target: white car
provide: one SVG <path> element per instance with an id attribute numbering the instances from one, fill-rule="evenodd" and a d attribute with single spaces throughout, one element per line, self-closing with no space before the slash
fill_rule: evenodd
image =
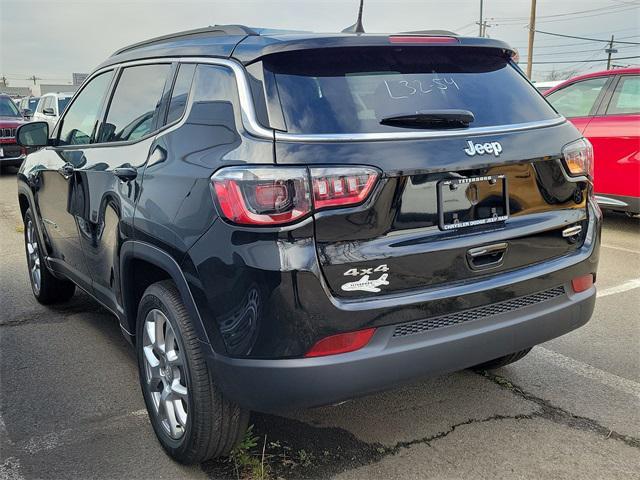
<path id="1" fill-rule="evenodd" d="M 52 131 L 60 116 L 71 99 L 74 93 L 48 93 L 41 96 L 35 111 L 31 119 L 33 121 L 46 121 L 49 125 L 50 132 Z"/>
<path id="2" fill-rule="evenodd" d="M 550 81 L 538 82 L 534 82 L 534 86 L 540 93 L 547 91 L 563 82 L 565 80 L 560 80 L 562 81 Z"/>

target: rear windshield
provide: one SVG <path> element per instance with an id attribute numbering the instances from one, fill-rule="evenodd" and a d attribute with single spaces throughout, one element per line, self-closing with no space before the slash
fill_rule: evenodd
<path id="1" fill-rule="evenodd" d="M 543 98 L 510 63 L 505 54 L 496 49 L 453 47 L 369 47 L 313 50 L 275 54 L 264 58 L 263 63 L 266 73 L 265 78 L 275 82 L 277 89 L 267 87 L 267 91 L 278 93 L 288 131 L 294 133 L 360 133 L 400 131 L 406 129 L 401 126 L 379 124 L 384 118 L 426 111 L 458 109 L 471 111 L 476 118 L 469 127 L 497 126 L 551 119 L 558 116 Z"/>

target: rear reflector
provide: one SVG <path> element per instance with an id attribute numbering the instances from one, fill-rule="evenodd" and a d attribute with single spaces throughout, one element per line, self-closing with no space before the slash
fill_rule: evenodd
<path id="1" fill-rule="evenodd" d="M 453 37 L 439 36 L 426 36 L 408 35 L 403 36 L 390 36 L 388 40 L 392 43 L 422 44 L 451 44 L 458 43 L 457 39 Z"/>
<path id="2" fill-rule="evenodd" d="M 579 293 L 588 290 L 592 286 L 594 282 L 593 278 L 593 274 L 589 274 L 583 276 L 577 277 L 572 280 L 572 287 L 575 293 Z"/>
<path id="3" fill-rule="evenodd" d="M 368 329 L 352 332 L 344 333 L 327 337 L 317 342 L 307 353 L 304 357 L 315 357 L 345 353 L 357 350 L 365 346 L 370 340 L 375 332 L 375 328 Z"/>

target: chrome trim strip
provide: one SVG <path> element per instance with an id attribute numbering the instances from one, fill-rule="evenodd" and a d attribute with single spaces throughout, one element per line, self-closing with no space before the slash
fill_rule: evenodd
<path id="1" fill-rule="evenodd" d="M 176 62 L 181 63 L 191 63 L 208 64 L 222 66 L 229 68 L 233 72 L 236 79 L 240 104 L 242 122 L 245 129 L 252 136 L 270 140 L 274 140 L 274 131 L 261 125 L 258 121 L 249 84 L 244 66 L 237 61 L 228 59 L 211 57 L 188 57 L 162 57 L 133 60 L 112 64 L 95 71 L 83 82 L 83 85 L 87 84 L 92 78 L 101 73 L 118 68 L 138 65 Z"/>
<path id="2" fill-rule="evenodd" d="M 409 140 L 460 137 L 468 137 L 515 132 L 560 125 L 566 123 L 566 119 L 561 116 L 552 119 L 526 123 L 472 128 L 461 130 L 427 131 L 403 132 L 387 132 L 342 134 L 294 134 L 275 131 L 275 141 L 288 142 L 323 143 L 328 142 L 369 142 L 376 141 Z"/>
<path id="3" fill-rule="evenodd" d="M 344 134 L 304 134 L 281 132 L 262 126 L 258 121 L 246 71 L 243 65 L 237 61 L 225 58 L 205 57 L 159 57 L 127 61 L 109 65 L 95 71 L 84 81 L 83 86 L 99 73 L 121 67 L 146 64 L 179 62 L 183 63 L 196 63 L 217 65 L 226 67 L 232 70 L 236 79 L 240 103 L 242 123 L 247 133 L 255 137 L 283 142 L 308 143 L 388 141 L 460 137 L 469 137 L 516 132 L 561 125 L 566 123 L 566 119 L 560 115 L 556 118 L 540 121 L 516 124 L 472 128 L 461 130 L 427 131 L 362 133 Z"/>
<path id="4" fill-rule="evenodd" d="M 628 207 L 628 204 L 622 201 L 615 199 L 603 196 L 598 195 L 594 195 L 596 200 L 599 205 L 614 207 Z"/>

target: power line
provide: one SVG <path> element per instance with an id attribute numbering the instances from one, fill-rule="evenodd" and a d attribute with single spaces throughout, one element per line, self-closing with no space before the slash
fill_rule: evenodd
<path id="1" fill-rule="evenodd" d="M 600 43 L 596 41 L 581 41 L 583 42 L 578 42 L 562 44 L 544 45 L 536 45 L 536 49 L 547 48 L 562 48 L 570 46 L 586 46 L 590 44 Z M 618 37 L 622 39 L 631 38 L 640 36 L 640 35 L 632 35 L 634 36 Z M 522 45 L 520 46 L 512 46 L 521 50 L 527 47 Z M 630 42 L 632 46 L 636 46 L 634 42 Z"/>
<path id="2" fill-rule="evenodd" d="M 536 29 L 535 32 L 538 33 L 553 36 L 576 39 L 584 40 L 588 41 L 597 42 L 609 43 L 611 39 L 599 39 L 584 37 L 561 34 L 550 32 L 542 31 Z M 635 45 L 640 45 L 640 42 L 616 41 L 616 43 L 628 44 Z"/>
<path id="3" fill-rule="evenodd" d="M 531 63 L 535 64 L 554 64 L 575 63 L 598 62 L 605 62 L 609 59 L 605 58 L 604 59 L 590 60 L 585 60 L 553 61 L 535 61 Z M 613 61 L 622 60 L 635 59 L 640 58 L 640 54 L 636 56 L 631 56 L 614 58 L 610 59 Z"/>
<path id="4" fill-rule="evenodd" d="M 595 14 L 583 15 L 577 15 L 564 18 L 559 18 L 548 20 L 541 20 L 536 23 L 553 23 L 567 21 L 574 21 L 578 19 L 597 17 L 604 15 L 620 13 L 624 13 L 624 12 L 637 9 L 637 7 L 626 8 L 607 12 L 603 12 Z M 499 25 L 514 25 L 523 24 L 525 20 L 524 19 L 516 21 L 514 20 L 501 20 L 497 18 L 492 17 L 491 20 L 498 22 Z"/>
<path id="5" fill-rule="evenodd" d="M 557 52 L 545 53 L 535 54 L 537 57 L 542 56 L 558 56 L 570 54 L 581 53 L 590 53 L 595 52 L 599 53 L 604 50 L 601 48 L 595 48 L 597 49 L 580 50 L 576 50 Z M 620 49 L 636 48 L 640 48 L 640 45 L 625 45 L 627 46 L 617 47 Z M 520 54 L 523 55 L 526 53 L 521 51 Z"/>
<path id="6" fill-rule="evenodd" d="M 563 13 L 560 14 L 546 15 L 539 16 L 540 19 L 560 17 L 569 16 L 573 16 L 584 13 L 590 13 L 598 11 L 617 9 L 621 8 L 625 10 L 640 7 L 640 4 L 624 4 L 626 5 L 611 6 L 579 11 Z M 521 16 L 519 17 L 499 17 L 493 19 L 497 20 L 527 20 L 528 17 Z"/>

